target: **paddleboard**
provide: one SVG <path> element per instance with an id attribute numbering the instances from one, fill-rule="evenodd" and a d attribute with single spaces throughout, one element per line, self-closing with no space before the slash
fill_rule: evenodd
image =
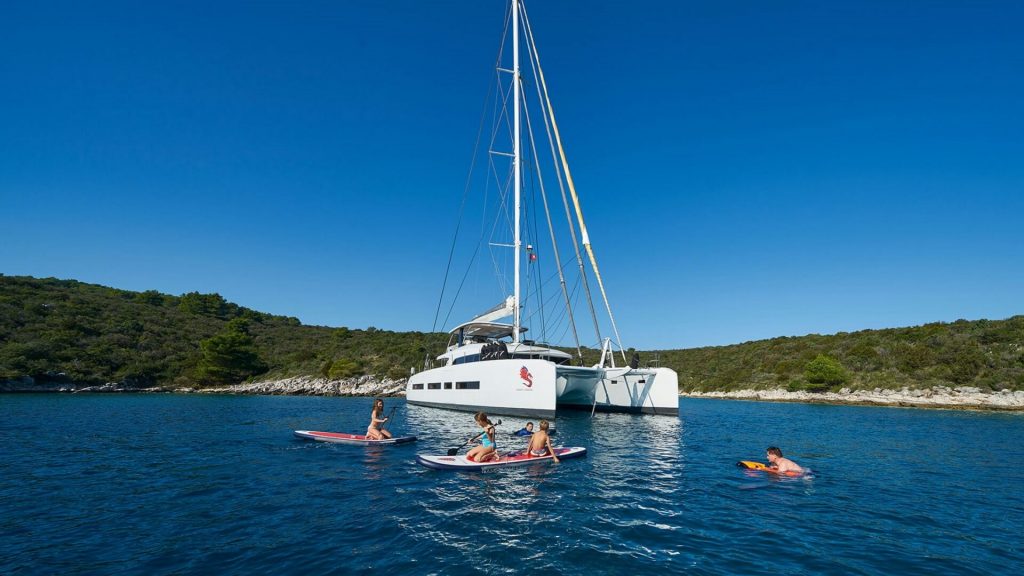
<path id="1" fill-rule="evenodd" d="M 371 439 L 364 435 L 317 431 L 297 430 L 293 432 L 296 437 L 324 442 L 361 445 L 383 445 L 402 444 L 416 441 L 416 436 L 408 436 L 396 437 L 388 439 L 378 440 Z"/>
<path id="2" fill-rule="evenodd" d="M 803 472 L 797 472 L 789 471 L 784 473 L 780 473 L 774 469 L 763 463 L 752 461 L 739 461 L 736 465 L 741 468 L 769 473 L 784 476 L 801 476 L 810 475 L 810 470 L 805 468 Z"/>
<path id="3" fill-rule="evenodd" d="M 463 455 L 452 456 L 442 455 L 417 455 L 417 462 L 425 467 L 442 470 L 477 471 L 552 461 L 552 456 L 535 456 L 531 457 L 517 451 L 486 462 L 477 462 L 469 460 Z M 587 449 L 582 447 L 559 447 L 554 449 L 560 460 L 582 457 L 586 455 Z"/>

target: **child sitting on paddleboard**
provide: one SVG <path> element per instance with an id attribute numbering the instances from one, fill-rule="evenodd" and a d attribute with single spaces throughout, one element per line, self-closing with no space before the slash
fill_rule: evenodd
<path id="1" fill-rule="evenodd" d="M 532 422 L 528 422 L 525 427 L 519 430 L 514 433 L 515 436 L 531 436 L 534 432 L 534 425 Z"/>
<path id="2" fill-rule="evenodd" d="M 793 461 L 783 457 L 782 452 L 779 448 L 774 446 L 767 448 L 767 458 L 769 462 L 769 468 L 778 473 L 783 474 L 789 473 L 792 474 L 801 474 L 806 471 Z"/>
<path id="3" fill-rule="evenodd" d="M 373 440 L 380 440 L 392 438 L 392 434 L 387 430 L 382 427 L 383 423 L 387 422 L 388 418 L 383 415 L 384 411 L 384 407 L 383 400 L 378 398 L 374 402 L 374 406 L 371 412 L 371 421 L 367 430 L 366 437 Z"/>
<path id="4" fill-rule="evenodd" d="M 495 434 L 494 426 L 483 411 L 475 414 L 475 421 L 484 430 L 479 436 L 481 444 L 470 450 L 467 454 L 467 459 L 472 461 L 481 462 L 488 460 L 494 457 L 496 453 Z"/>
<path id="5" fill-rule="evenodd" d="M 541 457 L 551 455 L 554 462 L 560 462 L 551 445 L 550 438 L 548 434 L 549 424 L 546 420 L 539 421 L 539 430 L 533 434 L 527 447 L 526 454 L 529 457 Z"/>

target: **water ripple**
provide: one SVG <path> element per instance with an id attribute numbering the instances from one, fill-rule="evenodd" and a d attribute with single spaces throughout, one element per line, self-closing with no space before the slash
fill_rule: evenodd
<path id="1" fill-rule="evenodd" d="M 346 398 L 53 395 L 2 396 L 4 450 L 0 455 L 0 573 L 135 574 L 366 574 L 383 572 L 424 574 L 506 574 L 542 571 L 558 574 L 633 573 L 650 569 L 699 574 L 844 574 L 935 573 L 980 574 L 1016 572 L 1024 565 L 1024 477 L 1018 464 L 1024 454 L 1024 415 L 683 400 L 680 418 L 568 413 L 557 419 L 558 443 L 588 447 L 588 458 L 490 472 L 462 474 L 429 470 L 414 464 L 415 453 L 438 453 L 458 445 L 478 431 L 470 415 L 399 404 L 394 426 L 422 437 L 415 445 L 367 448 L 304 442 L 291 437 L 291 429 L 362 430 L 370 401 Z M 760 459 L 770 443 L 818 473 L 814 478 L 776 478 L 735 468 L 738 459 Z M 501 449 L 520 448 L 525 441 L 499 433 Z M 498 429 L 504 434 L 524 422 L 510 417 Z"/>

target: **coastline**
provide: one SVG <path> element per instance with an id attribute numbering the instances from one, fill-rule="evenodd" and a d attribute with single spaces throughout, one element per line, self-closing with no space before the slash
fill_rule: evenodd
<path id="1" fill-rule="evenodd" d="M 334 396 L 384 397 L 405 396 L 406 379 L 394 380 L 386 378 L 379 380 L 371 376 L 335 380 L 319 377 L 299 376 L 297 377 L 238 384 L 214 388 L 192 389 L 176 389 L 170 391 L 179 392 L 216 394 L 287 395 Z"/>
<path id="2" fill-rule="evenodd" d="M 953 388 L 937 386 L 929 389 L 898 389 L 850 390 L 845 388 L 837 392 L 814 393 L 781 389 L 748 389 L 733 391 L 698 391 L 680 392 L 679 397 L 754 401 L 940 409 L 1024 412 L 1024 391 L 1005 390 L 995 393 L 987 393 L 972 387 Z M 343 396 L 358 397 L 400 397 L 405 395 L 406 380 L 377 379 L 371 376 L 334 380 L 321 377 L 298 376 L 289 378 L 253 382 L 208 388 L 164 387 L 139 387 L 124 383 L 108 383 L 101 385 L 85 385 L 67 382 L 36 382 L 30 378 L 0 381 L 0 393 L 175 393 L 198 394 Z"/>
<path id="3" fill-rule="evenodd" d="M 986 393 L 972 387 L 953 388 L 937 386 L 932 388 L 920 389 L 903 388 L 898 390 L 875 389 L 871 390 L 850 390 L 845 388 L 837 392 L 814 393 L 803 391 L 791 391 L 780 389 L 697 392 L 681 392 L 680 397 L 776 402 L 894 407 L 967 410 L 1010 411 L 1024 411 L 1024 391 L 1013 391 L 1005 390 L 994 393 Z"/>
<path id="4" fill-rule="evenodd" d="M 0 381 L 0 393 L 174 393 L 207 394 L 269 395 L 348 396 L 371 397 L 380 396 L 385 397 L 404 396 L 406 380 L 377 379 L 371 376 L 332 380 L 320 377 L 299 376 L 289 378 L 243 383 L 226 386 L 203 388 L 175 387 L 171 386 L 139 387 L 126 383 L 113 382 L 100 385 L 86 385 L 69 382 L 46 382 L 38 383 L 28 377 L 12 380 Z"/>

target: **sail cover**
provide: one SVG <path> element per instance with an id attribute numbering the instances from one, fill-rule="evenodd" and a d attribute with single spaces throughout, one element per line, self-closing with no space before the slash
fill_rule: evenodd
<path id="1" fill-rule="evenodd" d="M 511 316 L 514 311 L 514 296 L 508 296 L 505 301 L 484 313 L 476 317 L 467 323 L 488 323 Z"/>

